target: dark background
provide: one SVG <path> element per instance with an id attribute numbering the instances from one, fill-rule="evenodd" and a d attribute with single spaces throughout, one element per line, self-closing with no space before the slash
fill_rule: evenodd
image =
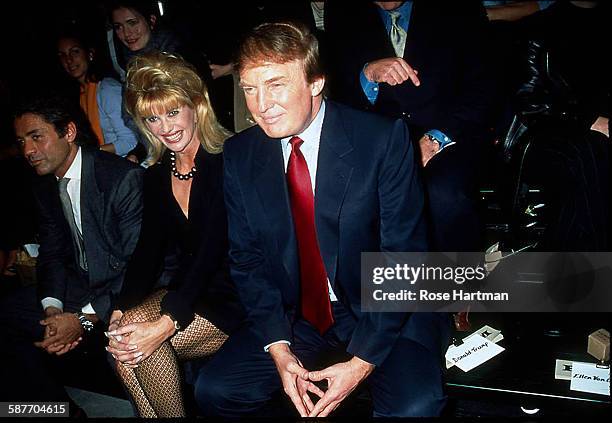
<path id="1" fill-rule="evenodd" d="M 109 57 L 106 43 L 107 15 L 105 7 L 110 2 L 102 0 L 87 1 L 79 0 L 43 1 L 17 1 L 2 4 L 3 23 L 0 27 L 0 35 L 3 42 L 2 54 L 3 58 L 0 73 L 4 90 L 8 84 L 12 91 L 18 90 L 22 85 L 33 86 L 40 84 L 49 84 L 61 75 L 56 53 L 55 41 L 58 35 L 67 28 L 75 26 L 86 34 L 96 47 L 96 59 L 109 70 Z M 187 42 L 204 51 L 212 50 L 206 41 L 216 34 L 215 41 L 217 44 L 224 37 L 220 32 L 226 31 L 225 20 L 219 18 L 224 12 L 215 2 L 208 2 L 165 0 L 162 22 L 177 33 Z"/>
<path id="2" fill-rule="evenodd" d="M 111 2 L 107 0 L 68 0 L 50 1 L 15 0 L 2 4 L 3 22 L 0 26 L 0 36 L 3 43 L 0 71 L 0 148 L 11 144 L 12 132 L 11 104 L 21 96 L 42 90 L 59 87 L 60 92 L 67 80 L 57 58 L 56 43 L 58 36 L 72 28 L 86 37 L 95 48 L 95 63 L 103 76 L 117 77 L 112 68 L 106 37 L 106 30 L 110 28 L 107 21 L 107 7 Z M 268 0 L 231 2 L 184 0 L 162 0 L 164 13 L 156 27 L 169 29 L 179 37 L 187 49 L 196 54 L 195 60 L 202 63 L 226 64 L 231 61 L 235 48 L 242 33 L 261 19 L 298 19 L 311 14 L 309 0 L 272 1 Z M 208 83 L 215 108 L 219 107 L 218 99 L 229 102 L 230 110 L 233 99 L 231 77 L 219 78 L 211 87 L 209 75 L 202 75 Z M 200 72 L 202 67 L 195 63 Z M 151 1 L 152 6 L 159 2 Z"/>

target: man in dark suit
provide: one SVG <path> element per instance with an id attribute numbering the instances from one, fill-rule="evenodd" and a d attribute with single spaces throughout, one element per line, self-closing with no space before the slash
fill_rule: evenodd
<path id="1" fill-rule="evenodd" d="M 211 415 L 236 416 L 257 412 L 282 386 L 301 416 L 327 416 L 360 384 L 367 380 L 373 399 L 376 416 L 437 415 L 446 401 L 442 390 L 441 354 L 448 342 L 450 323 L 447 314 L 421 313 L 370 313 L 361 311 L 360 253 L 366 251 L 424 251 L 427 247 L 422 213 L 423 194 L 405 124 L 322 100 L 325 80 L 319 64 L 316 38 L 303 26 L 294 23 L 262 24 L 253 30 L 240 47 L 238 68 L 248 107 L 258 124 L 227 141 L 225 148 L 225 192 L 229 226 L 231 271 L 251 324 L 231 337 L 200 374 L 201 385 L 196 386 L 196 398 L 204 413 Z M 328 387 L 324 393 L 315 383 L 327 379 Z M 308 393 L 321 397 L 315 405 Z"/>
<path id="2" fill-rule="evenodd" d="M 416 0 L 403 2 L 326 2 L 325 26 L 329 41 L 331 98 L 362 109 L 405 120 L 409 127 L 412 140 L 420 151 L 427 201 L 431 248 L 440 251 L 480 251 L 480 225 L 477 216 L 477 169 L 488 139 L 488 118 L 494 98 L 491 71 L 487 65 L 485 46 L 487 18 L 480 1 L 442 2 Z"/>
<path id="3" fill-rule="evenodd" d="M 93 339 L 102 333 L 109 316 L 112 296 L 120 290 L 126 264 L 136 244 L 140 228 L 142 209 L 142 169 L 124 159 L 86 146 L 95 140 L 78 105 L 53 96 L 44 96 L 35 100 L 25 102 L 17 107 L 14 123 L 17 139 L 22 146 L 26 158 L 39 176 L 33 183 L 39 218 L 39 253 L 37 264 L 38 300 L 32 286 L 23 289 L 5 299 L 0 307 L 0 316 L 7 339 L 3 352 L 11 357 L 1 362 L 8 374 L 18 374 L 6 387 L 11 391 L 5 399 L 65 401 L 67 397 L 61 382 L 52 376 L 42 351 L 58 356 L 63 355 L 83 344 L 81 351 L 95 344 Z M 88 372 L 82 368 L 78 372 Z"/>

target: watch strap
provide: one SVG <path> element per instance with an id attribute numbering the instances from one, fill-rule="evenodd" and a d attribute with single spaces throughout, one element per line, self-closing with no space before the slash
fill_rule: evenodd
<path id="1" fill-rule="evenodd" d="M 91 332 L 94 326 L 94 323 L 88 319 L 87 318 L 83 312 L 79 312 L 75 313 L 81 325 L 85 332 Z"/>

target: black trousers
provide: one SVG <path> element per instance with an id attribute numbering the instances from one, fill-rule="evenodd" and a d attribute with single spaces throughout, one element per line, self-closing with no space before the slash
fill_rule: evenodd
<path id="1" fill-rule="evenodd" d="M 39 322 L 45 317 L 34 286 L 28 286 L 13 291 L 0 300 L 0 326 L 3 332 L 3 345 L 0 349 L 0 373 L 2 377 L 0 384 L 0 400 L 5 401 L 70 401 L 63 386 L 75 380 L 89 379 L 93 388 L 102 382 L 95 372 L 102 373 L 96 367 L 107 365 L 104 351 L 105 340 L 102 325 L 97 325 L 92 332 L 83 336 L 83 341 L 73 350 L 61 356 L 51 355 L 33 344 L 43 340 L 44 328 Z M 78 311 L 81 307 L 74 304 L 64 304 L 66 313 Z M 111 374 L 110 366 L 106 373 Z"/>
<path id="2" fill-rule="evenodd" d="M 482 251 L 483 227 L 478 208 L 478 182 L 480 166 L 480 162 L 483 152 L 475 146 L 468 146 L 457 144 L 446 147 L 433 157 L 422 171 L 426 194 L 426 214 L 428 222 L 430 247 L 431 251 L 452 252 Z"/>
<path id="3" fill-rule="evenodd" d="M 264 351 L 250 327 L 245 327 L 230 337 L 212 359 L 200 371 L 195 388 L 195 398 L 202 412 L 208 416 L 238 417 L 248 415 L 256 415 L 276 393 L 283 388 L 274 363 L 269 354 Z M 447 402 L 443 387 L 442 361 L 438 353 L 431 352 L 421 345 L 400 335 L 394 348 L 383 364 L 375 369 L 365 382 L 370 390 L 375 416 L 438 416 Z M 335 325 L 322 337 L 307 321 L 299 320 L 294 324 L 294 337 L 290 348 L 308 370 L 319 370 L 337 362 L 349 360 L 345 351 L 354 323 L 342 306 L 334 302 Z"/>

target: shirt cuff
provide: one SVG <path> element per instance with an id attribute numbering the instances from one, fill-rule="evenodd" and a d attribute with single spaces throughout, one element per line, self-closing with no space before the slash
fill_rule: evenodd
<path id="1" fill-rule="evenodd" d="M 426 135 L 428 135 L 435 139 L 439 144 L 440 148 L 440 151 L 446 147 L 457 143 L 455 142 L 442 132 L 434 129 L 427 132 L 426 131 Z"/>
<path id="2" fill-rule="evenodd" d="M 89 303 L 83 307 L 81 311 L 85 314 L 96 314 L 94 309 L 93 308 L 91 303 Z"/>
<path id="3" fill-rule="evenodd" d="M 63 305 L 62 301 L 52 297 L 45 297 L 45 298 L 41 300 L 41 302 L 43 309 L 44 310 L 49 307 L 55 307 L 63 311 Z"/>
<path id="4" fill-rule="evenodd" d="M 374 104 L 377 98 L 379 89 L 379 85 L 377 82 L 369 81 L 365 75 L 364 71 L 367 64 L 367 62 L 360 74 L 360 81 L 362 89 L 367 98 L 371 104 Z"/>
<path id="5" fill-rule="evenodd" d="M 280 341 L 273 342 L 265 346 L 264 349 L 265 352 L 268 352 L 270 347 L 276 344 L 284 344 L 291 345 L 291 343 L 289 341 L 285 340 L 278 340 Z"/>

